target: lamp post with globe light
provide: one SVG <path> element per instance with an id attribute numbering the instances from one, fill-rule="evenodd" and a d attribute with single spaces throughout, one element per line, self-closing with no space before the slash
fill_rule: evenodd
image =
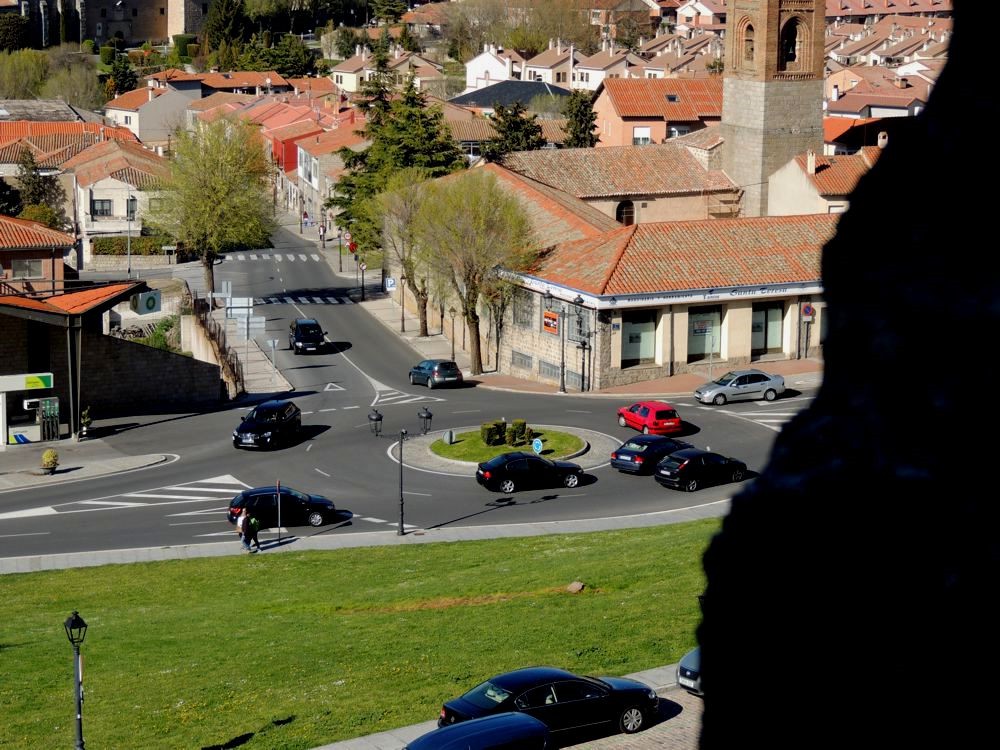
<path id="1" fill-rule="evenodd" d="M 85 750 L 82 726 L 82 705 L 83 701 L 82 670 L 80 651 L 80 646 L 84 640 L 88 626 L 75 609 L 70 616 L 65 620 L 64 625 L 67 637 L 72 645 L 74 653 L 76 724 L 76 739 L 75 750 Z"/>

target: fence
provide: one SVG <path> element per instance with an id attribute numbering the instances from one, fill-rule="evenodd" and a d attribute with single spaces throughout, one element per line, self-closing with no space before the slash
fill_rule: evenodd
<path id="1" fill-rule="evenodd" d="M 199 297 L 196 292 L 193 302 L 195 317 L 207 336 L 213 343 L 224 378 L 230 386 L 230 396 L 234 398 L 245 392 L 245 384 L 242 365 L 235 349 L 228 345 L 225 327 L 212 317 L 212 309 L 209 300 Z"/>

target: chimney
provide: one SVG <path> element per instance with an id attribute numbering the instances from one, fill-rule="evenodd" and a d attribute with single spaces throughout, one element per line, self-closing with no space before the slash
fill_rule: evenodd
<path id="1" fill-rule="evenodd" d="M 811 175 L 815 175 L 816 171 L 816 155 L 814 151 L 810 150 L 807 153 L 807 174 Z"/>
<path id="2" fill-rule="evenodd" d="M 558 54 L 561 54 L 562 50 L 561 39 L 560 37 L 557 41 L 556 48 Z"/>
<path id="3" fill-rule="evenodd" d="M 147 90 L 148 94 L 148 101 L 152 101 L 154 98 L 154 92 L 152 88 L 148 88 Z"/>
<path id="4" fill-rule="evenodd" d="M 548 41 L 548 49 L 550 50 L 552 49 L 554 44 L 553 39 L 550 38 Z"/>
<path id="5" fill-rule="evenodd" d="M 884 131 L 879 131 L 877 138 L 877 142 L 878 148 L 883 149 L 885 148 L 888 142 L 888 134 Z"/>
<path id="6" fill-rule="evenodd" d="M 489 42 L 484 42 L 483 49 L 483 53 L 487 53 L 491 51 Z"/>
<path id="7" fill-rule="evenodd" d="M 506 70 L 506 80 L 513 80 L 513 62 L 510 56 L 505 56 Z"/>
<path id="8" fill-rule="evenodd" d="M 835 84 L 832 88 L 831 101 L 835 102 L 839 100 L 839 86 Z"/>
<path id="9" fill-rule="evenodd" d="M 356 45 L 355 54 L 355 56 L 360 56 L 362 52 L 362 48 L 361 45 Z"/>

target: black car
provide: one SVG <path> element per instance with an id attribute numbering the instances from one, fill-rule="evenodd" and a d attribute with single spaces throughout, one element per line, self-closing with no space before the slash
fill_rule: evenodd
<path id="1" fill-rule="evenodd" d="M 293 440 L 301 428 L 301 410 L 294 402 L 286 400 L 269 400 L 259 404 L 246 415 L 242 417 L 241 422 L 232 433 L 234 448 L 272 448 L 282 444 L 286 444 Z"/>
<path id="2" fill-rule="evenodd" d="M 695 448 L 688 448 L 673 453 L 659 463 L 653 476 L 658 483 L 664 486 L 692 492 L 705 485 L 742 481 L 746 475 L 747 468 L 744 462 L 712 452 Z"/>
<path id="3" fill-rule="evenodd" d="M 690 443 L 665 436 L 651 435 L 639 435 L 626 441 L 611 454 L 611 466 L 619 471 L 636 474 L 653 472 L 656 466 L 663 458 L 676 451 L 693 447 Z"/>
<path id="4" fill-rule="evenodd" d="M 317 527 L 335 520 L 335 504 L 321 495 L 307 494 L 280 484 L 243 490 L 230 501 L 227 513 L 227 520 L 234 525 L 243 507 L 247 507 L 249 514 L 259 519 L 262 528 L 275 528 L 307 525 Z M 277 498 L 279 491 L 281 500 L 279 521 L 279 508 Z"/>
<path id="5" fill-rule="evenodd" d="M 514 712 L 505 712 L 442 727 L 433 730 L 417 738 L 405 746 L 402 750 L 545 750 L 548 746 L 549 730 L 544 723 L 526 713 Z"/>
<path id="6" fill-rule="evenodd" d="M 327 344 L 325 334 L 317 320 L 310 318 L 297 318 L 290 324 L 289 333 L 289 348 L 293 350 L 296 355 L 306 352 L 319 352 L 325 350 Z"/>
<path id="7" fill-rule="evenodd" d="M 422 361 L 409 370 L 409 384 L 424 384 L 430 389 L 444 385 L 462 385 L 463 377 L 461 370 L 454 361 L 439 359 L 430 359 Z"/>
<path id="8" fill-rule="evenodd" d="M 581 466 L 571 462 L 550 460 L 534 454 L 525 452 L 508 452 L 478 464 L 476 475 L 477 482 L 489 490 L 508 494 L 529 488 L 562 486 L 572 489 L 578 485 L 584 473 Z"/>
<path id="9" fill-rule="evenodd" d="M 555 738 L 570 730 L 615 728 L 626 733 L 634 733 L 642 729 L 656 712 L 659 698 L 651 687 L 630 678 L 581 676 L 559 668 L 540 666 L 516 670 L 495 676 L 442 706 L 438 722 L 440 727 L 503 712 L 518 711 L 530 715 L 546 724 Z"/>

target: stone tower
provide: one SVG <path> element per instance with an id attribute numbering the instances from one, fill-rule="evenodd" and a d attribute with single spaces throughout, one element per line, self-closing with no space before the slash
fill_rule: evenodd
<path id="1" fill-rule="evenodd" d="M 744 190 L 743 216 L 767 216 L 767 182 L 770 175 L 798 154 L 811 150 L 822 154 L 823 140 L 822 117 L 824 58 L 825 0 L 729 0 L 727 18 L 722 128 L 725 172 Z"/>

